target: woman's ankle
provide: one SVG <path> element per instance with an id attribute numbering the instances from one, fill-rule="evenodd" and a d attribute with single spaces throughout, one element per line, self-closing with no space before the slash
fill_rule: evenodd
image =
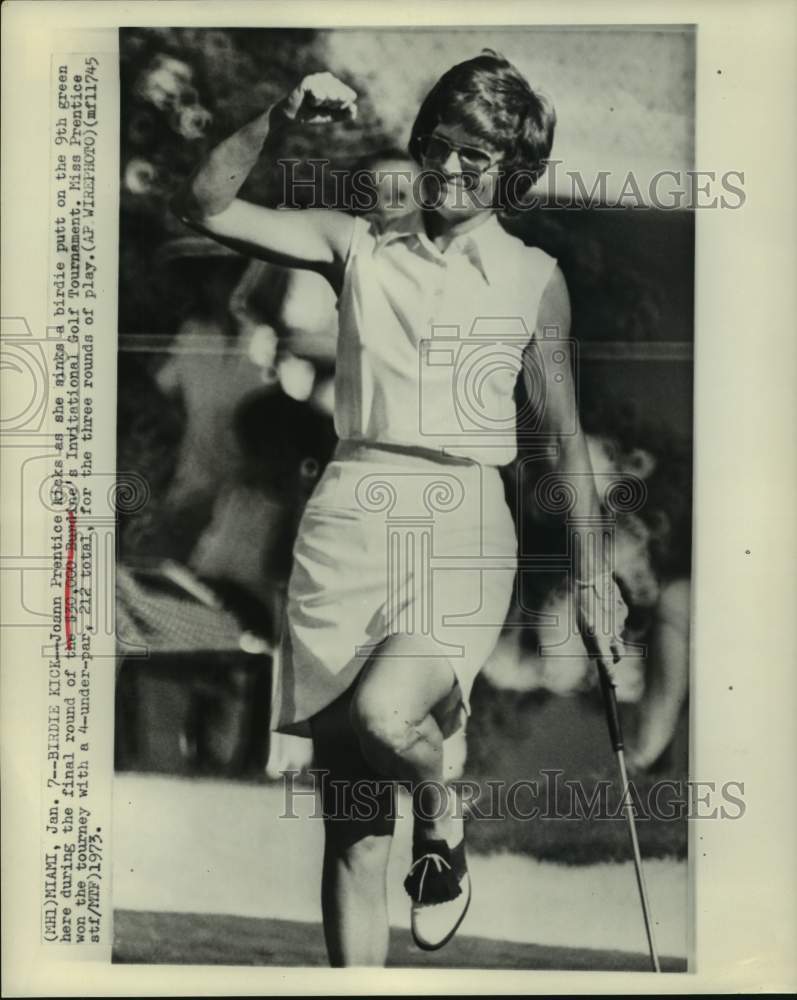
<path id="1" fill-rule="evenodd" d="M 413 836 L 414 841 L 443 840 L 453 847 L 463 839 L 463 817 L 457 796 L 453 789 L 446 787 L 446 799 L 441 803 L 438 796 L 435 810 L 427 809 L 423 800 L 413 796 L 414 819 Z"/>

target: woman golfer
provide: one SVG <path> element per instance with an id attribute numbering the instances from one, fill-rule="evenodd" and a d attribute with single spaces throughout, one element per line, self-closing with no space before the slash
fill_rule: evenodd
<path id="1" fill-rule="evenodd" d="M 577 420 L 566 342 L 570 322 L 567 288 L 554 259 L 505 232 L 495 211 L 524 195 L 545 169 L 556 123 L 553 111 L 508 61 L 488 51 L 447 71 L 425 98 L 412 129 L 410 152 L 421 168 L 417 208 L 383 224 L 326 209 L 272 210 L 236 198 L 271 132 L 355 116 L 356 93 L 328 72 L 309 75 L 288 95 L 215 148 L 196 171 L 177 204 L 184 222 L 255 256 L 324 274 L 338 296 L 339 327 L 334 418 L 340 442 L 304 513 L 295 545 L 272 726 L 278 731 L 311 735 L 322 782 L 325 840 L 321 902 L 327 948 L 332 965 L 384 965 L 388 946 L 386 871 L 393 827 L 395 784 L 411 788 L 413 800 L 413 862 L 404 884 L 411 898 L 413 935 L 420 948 L 435 949 L 451 939 L 471 899 L 457 798 L 445 791 L 443 743 L 466 723 L 473 680 L 492 652 L 511 602 L 515 577 L 516 536 L 498 468 L 516 458 L 514 388 L 528 348 L 534 347 L 541 361 L 539 433 L 549 447 L 551 473 L 576 485 L 573 513 L 586 521 L 601 515 L 586 448 Z M 588 557 L 587 536 L 576 533 L 574 594 L 576 621 L 590 648 L 607 662 L 620 657 L 614 640 L 625 610 L 605 562 Z M 613 632 L 595 626 L 608 615 L 615 617 Z"/>

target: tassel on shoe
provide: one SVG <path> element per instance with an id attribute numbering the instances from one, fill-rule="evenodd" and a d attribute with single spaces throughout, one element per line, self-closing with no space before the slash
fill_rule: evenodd
<path id="1" fill-rule="evenodd" d="M 450 846 L 443 840 L 432 840 L 413 845 L 413 863 L 404 882 L 404 888 L 415 902 L 426 904 L 448 902 L 460 895 L 462 891 L 459 879 L 453 868 Z"/>

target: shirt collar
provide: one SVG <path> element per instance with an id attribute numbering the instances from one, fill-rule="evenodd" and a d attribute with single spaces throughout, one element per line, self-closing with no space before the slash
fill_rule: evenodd
<path id="1" fill-rule="evenodd" d="M 488 284 L 493 283 L 506 263 L 506 241 L 510 238 L 503 229 L 494 213 L 478 226 L 466 233 L 455 238 L 444 253 L 438 250 L 426 234 L 421 209 L 416 209 L 386 223 L 377 237 L 374 251 L 403 239 L 408 241 L 413 238 L 430 253 L 444 262 L 451 256 L 461 252 L 482 274 Z"/>

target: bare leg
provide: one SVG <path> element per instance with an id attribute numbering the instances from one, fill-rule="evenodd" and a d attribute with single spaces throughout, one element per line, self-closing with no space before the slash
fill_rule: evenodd
<path id="1" fill-rule="evenodd" d="M 380 652 L 364 669 L 357 684 L 351 706 L 352 722 L 365 758 L 377 772 L 407 785 L 412 790 L 416 839 L 453 839 L 451 807 L 444 789 L 443 733 L 434 711 L 451 691 L 456 679 L 450 663 L 444 658 L 426 656 L 419 652 L 412 636 L 394 636 L 387 640 Z"/>
<path id="2" fill-rule="evenodd" d="M 387 866 L 394 825 L 393 812 L 393 788 L 381 781 L 382 791 L 376 799 L 378 807 L 376 814 L 360 819 L 353 815 L 347 792 L 355 782 L 378 782 L 378 777 L 363 757 L 349 719 L 350 690 L 311 720 L 316 768 L 326 772 L 322 785 L 322 800 L 325 816 L 325 842 L 321 895 L 324 930 L 329 960 L 332 966 L 384 966 L 388 954 L 389 932 L 386 883 Z"/>
<path id="3" fill-rule="evenodd" d="M 688 689 L 689 655 L 689 583 L 685 580 L 678 580 L 667 585 L 660 598 L 650 641 L 650 658 L 648 663 L 645 689 L 640 704 L 640 718 L 638 731 L 634 745 L 629 749 L 628 764 L 634 770 L 643 770 L 651 766 L 672 742 Z"/>
<path id="4" fill-rule="evenodd" d="M 389 936 L 386 879 L 387 866 L 394 825 L 394 782 L 403 782 L 414 790 L 415 838 L 457 839 L 448 801 L 440 802 L 444 779 L 443 734 L 434 713 L 455 683 L 454 673 L 447 660 L 413 655 L 412 639 L 397 636 L 389 640 L 391 652 L 408 654 L 389 658 L 376 657 L 366 665 L 353 687 L 311 720 L 316 767 L 327 773 L 322 795 L 325 815 L 325 845 L 322 881 L 322 912 L 328 954 L 331 966 L 385 965 Z M 359 782 L 367 782 L 376 793 L 377 815 L 355 819 L 346 793 Z"/>

